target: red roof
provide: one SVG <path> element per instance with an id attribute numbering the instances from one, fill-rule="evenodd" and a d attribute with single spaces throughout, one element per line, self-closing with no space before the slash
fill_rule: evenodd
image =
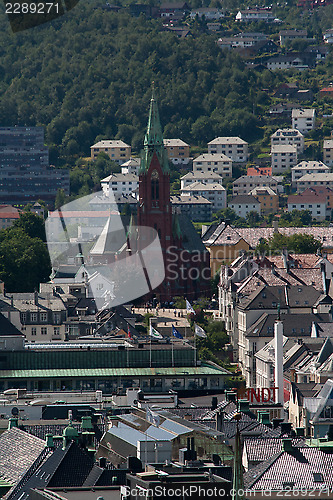
<path id="1" fill-rule="evenodd" d="M 272 174 L 272 167 L 261 167 L 258 166 L 254 167 L 248 167 L 247 172 L 247 176 L 255 176 L 264 175 L 271 176 Z"/>

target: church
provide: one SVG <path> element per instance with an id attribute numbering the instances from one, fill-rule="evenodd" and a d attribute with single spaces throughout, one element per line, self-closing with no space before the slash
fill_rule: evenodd
<path id="1" fill-rule="evenodd" d="M 150 105 L 148 124 L 144 140 L 144 146 L 139 173 L 139 200 L 137 212 L 137 220 L 138 226 L 146 226 L 154 228 L 158 233 L 163 254 L 165 267 L 165 278 L 161 285 L 153 291 L 153 295 L 160 301 L 170 301 L 176 296 L 187 297 L 189 301 L 210 293 L 210 264 L 209 253 L 203 244 L 191 221 L 184 215 L 172 210 L 170 198 L 170 169 L 166 151 L 164 147 L 163 138 L 157 103 L 153 94 Z"/>

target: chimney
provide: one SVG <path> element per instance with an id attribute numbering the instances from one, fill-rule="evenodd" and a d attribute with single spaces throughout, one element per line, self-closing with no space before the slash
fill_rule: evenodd
<path id="1" fill-rule="evenodd" d="M 46 436 L 46 447 L 50 448 L 54 448 L 54 444 L 53 435 L 51 433 L 47 433 Z"/>
<path id="2" fill-rule="evenodd" d="M 232 402 L 236 402 L 237 398 L 237 393 L 234 391 L 225 391 L 225 397 L 226 401 Z"/>
<path id="3" fill-rule="evenodd" d="M 217 397 L 215 396 L 212 397 L 211 406 L 211 410 L 215 410 L 216 409 L 218 404 L 217 399 Z"/>
<path id="4" fill-rule="evenodd" d="M 258 411 L 258 421 L 263 424 L 269 426 L 271 426 L 270 418 L 270 414 L 269 411 Z"/>
<path id="5" fill-rule="evenodd" d="M 278 418 L 274 418 L 272 419 L 273 429 L 276 429 L 283 421 L 283 419 Z"/>
<path id="6" fill-rule="evenodd" d="M 12 294 L 11 299 L 11 307 L 15 306 L 14 305 L 14 298 Z"/>
<path id="7" fill-rule="evenodd" d="M 283 451 L 286 452 L 292 452 L 293 450 L 292 440 L 288 438 L 284 439 L 283 438 L 282 443 Z"/>
<path id="8" fill-rule="evenodd" d="M 38 305 L 38 292 L 36 289 L 34 292 L 34 304 L 37 305 Z"/>
<path id="9" fill-rule="evenodd" d="M 223 411 L 218 411 L 216 414 L 216 430 L 220 432 L 223 432 L 223 422 L 224 418 Z"/>
<path id="10" fill-rule="evenodd" d="M 250 412 L 249 405 L 249 401 L 245 399 L 240 399 L 238 402 L 238 410 L 239 412 L 248 413 Z"/>
<path id="11" fill-rule="evenodd" d="M 305 435 L 305 429 L 302 427 L 296 427 L 296 436 L 299 437 L 304 437 Z"/>
<path id="12" fill-rule="evenodd" d="M 100 457 L 99 460 L 99 467 L 104 469 L 105 467 L 106 469 L 106 458 L 104 457 Z"/>
<path id="13" fill-rule="evenodd" d="M 18 418 L 11 417 L 13 418 L 9 418 L 8 425 L 8 430 L 14 428 L 14 427 L 18 427 Z"/>
<path id="14" fill-rule="evenodd" d="M 283 381 L 283 324 L 279 317 L 275 322 L 274 327 L 274 338 L 275 360 L 275 387 L 277 387 L 277 394 L 276 403 L 284 404 Z"/>
<path id="15" fill-rule="evenodd" d="M 281 428 L 281 434 L 286 434 L 290 435 L 291 434 L 292 424 L 289 422 L 282 422 L 280 426 Z"/>
<path id="16" fill-rule="evenodd" d="M 92 430 L 93 428 L 92 422 L 91 420 L 91 416 L 82 416 L 82 417 L 81 421 L 82 431 L 88 431 L 88 432 Z"/>

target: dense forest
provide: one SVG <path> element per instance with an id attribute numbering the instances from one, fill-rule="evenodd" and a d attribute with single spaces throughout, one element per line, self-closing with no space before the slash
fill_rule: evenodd
<path id="1" fill-rule="evenodd" d="M 0 36 L 0 126 L 26 125 L 43 125 L 46 131 L 46 141 L 50 148 L 50 162 L 58 165 L 73 164 L 76 157 L 89 155 L 91 144 L 100 139 L 120 138 L 131 144 L 136 151 L 140 150 L 146 124 L 152 81 L 155 81 L 165 137 L 180 137 L 191 144 L 202 145 L 217 135 L 238 135 L 251 142 L 263 136 L 265 123 L 262 118 L 270 102 L 266 89 L 273 89 L 286 77 L 280 72 L 264 71 L 260 73 L 249 68 L 237 54 L 219 49 L 216 43 L 218 35 L 207 32 L 199 21 L 195 21 L 190 38 L 180 39 L 173 33 L 162 30 L 162 23 L 160 19 L 133 18 L 125 8 L 117 13 L 103 9 L 103 2 L 82 0 L 74 9 L 54 21 L 13 35 L 3 9 L 0 13 L 2 28 Z M 276 7 L 277 14 L 298 26 L 305 25 L 317 32 L 333 18 L 331 6 L 326 9 L 326 15 L 316 14 L 309 19 L 299 16 L 296 7 L 291 6 L 287 8 Z M 226 29 L 236 32 L 234 14 L 226 18 Z M 264 26 L 247 26 L 248 30 L 259 30 Z"/>

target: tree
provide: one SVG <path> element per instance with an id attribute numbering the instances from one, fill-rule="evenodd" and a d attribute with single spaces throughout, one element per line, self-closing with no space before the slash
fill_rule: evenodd
<path id="1" fill-rule="evenodd" d="M 280 233 L 275 233 L 272 238 L 268 240 L 262 239 L 259 243 L 256 248 L 256 252 L 262 255 L 265 254 L 275 254 L 280 252 L 285 249 L 292 253 L 312 254 L 316 253 L 317 250 L 322 248 L 322 243 L 318 240 L 315 239 L 313 235 L 303 234 L 294 234 L 290 236 L 286 236 Z"/>
<path id="2" fill-rule="evenodd" d="M 22 228 L 25 233 L 32 238 L 38 238 L 45 242 L 46 241 L 45 226 L 43 218 L 32 212 L 22 212 L 19 219 L 13 223 L 13 228 Z"/>
<path id="3" fill-rule="evenodd" d="M 65 204 L 66 200 L 66 196 L 64 190 L 62 189 L 58 189 L 55 201 L 55 208 L 58 209 Z"/>

